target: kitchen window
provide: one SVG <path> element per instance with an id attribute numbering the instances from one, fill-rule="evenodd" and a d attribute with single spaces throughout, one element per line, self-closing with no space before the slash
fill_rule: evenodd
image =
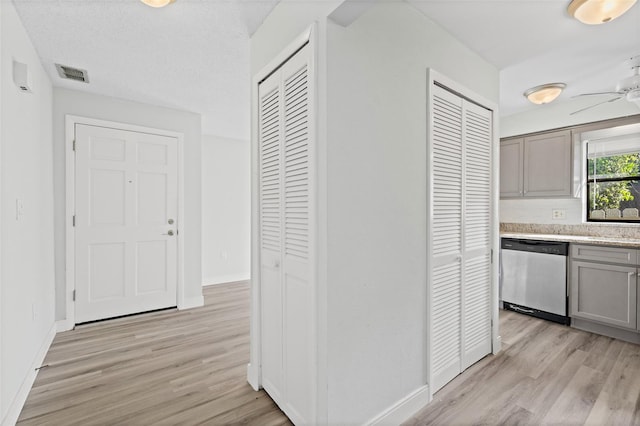
<path id="1" fill-rule="evenodd" d="M 619 135 L 587 141 L 587 173 L 586 186 L 587 220 L 593 222 L 629 222 L 640 223 L 640 133 Z"/>

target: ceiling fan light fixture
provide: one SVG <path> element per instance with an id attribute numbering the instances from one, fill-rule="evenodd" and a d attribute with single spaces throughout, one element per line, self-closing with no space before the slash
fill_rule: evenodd
<path id="1" fill-rule="evenodd" d="M 158 8 L 164 7 L 175 1 L 176 0 L 141 0 L 143 3 L 151 7 Z"/>
<path id="2" fill-rule="evenodd" d="M 571 16 L 583 23 L 590 25 L 596 25 L 606 23 L 611 21 L 622 15 L 626 12 L 635 4 L 637 0 L 572 0 L 567 9 L 570 16 Z"/>
<path id="3" fill-rule="evenodd" d="M 540 105 L 549 103 L 553 101 L 559 96 L 566 86 L 566 84 L 562 83 L 550 83 L 531 88 L 524 92 L 524 96 L 531 102 L 535 104 Z"/>

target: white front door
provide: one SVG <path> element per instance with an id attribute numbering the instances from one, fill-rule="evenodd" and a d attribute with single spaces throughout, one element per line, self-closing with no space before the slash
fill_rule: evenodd
<path id="1" fill-rule="evenodd" d="M 177 138 L 95 126 L 75 124 L 75 198 L 76 202 L 75 223 L 75 322 L 79 323 L 170 307 L 177 306 L 177 215 L 178 207 Z"/>

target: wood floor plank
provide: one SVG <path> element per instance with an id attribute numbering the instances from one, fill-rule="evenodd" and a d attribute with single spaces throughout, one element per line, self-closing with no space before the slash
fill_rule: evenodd
<path id="1" fill-rule="evenodd" d="M 291 423 L 264 391 L 256 392 L 246 383 L 246 367 L 249 357 L 249 284 L 245 282 L 204 288 L 205 307 L 186 311 L 168 310 L 80 326 L 74 330 L 57 335 L 45 360 L 49 366 L 40 371 L 19 419 L 19 425 L 85 425 L 227 424 L 231 423 L 281 425 Z"/>
<path id="2" fill-rule="evenodd" d="M 508 311 L 500 311 L 500 329 L 504 349 L 496 356 L 490 355 L 458 376 L 434 395 L 434 400 L 404 424 L 409 425 L 601 425 L 640 425 L 640 346 L 589 333 Z"/>

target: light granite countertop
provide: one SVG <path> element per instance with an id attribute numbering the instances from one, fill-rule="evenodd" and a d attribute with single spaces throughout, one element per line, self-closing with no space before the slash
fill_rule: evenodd
<path id="1" fill-rule="evenodd" d="M 500 232 L 500 238 L 510 238 L 535 240 L 554 241 L 595 245 L 640 248 L 640 239 L 603 237 L 599 236 L 582 236 L 570 235 L 550 234 L 528 233 Z"/>

